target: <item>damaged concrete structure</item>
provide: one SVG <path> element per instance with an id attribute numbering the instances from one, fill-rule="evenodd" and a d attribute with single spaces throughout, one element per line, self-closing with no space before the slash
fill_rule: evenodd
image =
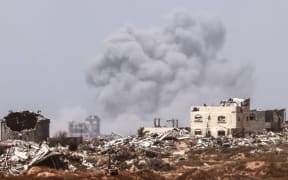
<path id="1" fill-rule="evenodd" d="M 286 109 L 276 109 L 272 110 L 252 110 L 250 111 L 249 124 L 249 128 L 250 132 L 259 132 L 263 130 L 264 129 L 268 131 L 278 132 L 282 131 L 286 124 L 285 122 L 286 120 Z"/>
<path id="2" fill-rule="evenodd" d="M 234 98 L 236 99 L 230 99 L 227 101 L 222 101 L 219 106 L 209 106 L 205 105 L 201 106 L 195 106 L 191 107 L 191 131 L 192 135 L 198 135 L 211 136 L 215 137 L 235 134 L 242 133 L 244 129 L 248 127 L 248 124 L 246 120 L 249 116 L 250 110 L 250 99 L 243 100 Z"/>
<path id="3" fill-rule="evenodd" d="M 154 118 L 154 127 L 146 127 L 144 128 L 144 132 L 151 133 L 164 133 L 168 131 L 175 129 L 173 128 L 178 128 L 178 120 L 176 119 L 169 119 L 165 121 L 166 120 L 162 120 L 159 118 Z M 162 125 L 161 124 L 162 121 L 162 124 L 164 124 L 164 125 Z M 163 123 L 163 121 L 165 122 Z"/>
<path id="4" fill-rule="evenodd" d="M 77 122 L 73 121 L 69 122 L 69 126 L 68 128 L 70 137 L 83 137 L 83 139 L 89 140 L 94 138 L 100 135 L 100 123 L 101 119 L 97 116 L 93 115 L 95 116 L 90 116 L 85 119 L 85 121 L 81 122 Z"/>
<path id="5" fill-rule="evenodd" d="M 236 137 L 238 136 L 242 137 L 248 134 L 265 130 L 269 130 L 278 132 L 283 130 L 286 119 L 286 109 L 276 110 L 268 110 L 264 111 L 250 110 L 250 99 L 229 98 L 229 100 L 220 102 L 220 105 L 214 106 L 209 106 L 205 105 L 201 106 L 192 106 L 190 114 L 191 120 L 191 134 L 195 136 L 211 136 L 215 137 L 224 136 L 232 136 Z"/>
<path id="6" fill-rule="evenodd" d="M 1 120 L 0 121 L 0 131 L 1 129 L 0 136 L 1 134 L 0 139 L 1 141 L 10 139 L 13 140 L 21 140 L 39 142 L 46 141 L 50 134 L 49 133 L 50 120 L 46 118 L 38 112 L 36 113 L 29 111 L 22 111 L 20 112 L 11 112 L 5 117 Z"/>

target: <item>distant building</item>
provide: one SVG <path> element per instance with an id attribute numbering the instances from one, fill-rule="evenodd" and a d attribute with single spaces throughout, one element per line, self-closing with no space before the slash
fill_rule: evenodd
<path id="1" fill-rule="evenodd" d="M 226 101 L 222 101 L 219 106 L 209 106 L 205 105 L 201 106 L 192 106 L 190 114 L 191 120 L 191 131 L 192 135 L 209 136 L 217 137 L 222 136 L 244 136 L 247 134 L 255 132 L 264 130 L 281 131 L 283 127 L 286 120 L 286 109 L 278 110 L 272 110 L 262 111 L 250 110 L 250 99 L 242 99 L 234 98 Z"/>
<path id="2" fill-rule="evenodd" d="M 85 121 L 81 122 L 77 122 L 73 121 L 69 122 L 69 136 L 72 137 L 83 137 L 83 139 L 88 139 L 88 140 L 96 137 L 100 135 L 100 118 L 97 116 L 90 116 L 86 118 Z"/>
<path id="3" fill-rule="evenodd" d="M 162 122 L 160 118 L 155 118 L 154 121 L 154 127 L 146 127 L 144 128 L 144 132 L 151 133 L 164 133 L 171 130 L 175 128 L 178 128 L 178 120 L 176 119 L 162 120 Z M 161 122 L 163 123 L 164 121 L 164 125 L 165 126 L 161 125 Z"/>
<path id="4" fill-rule="evenodd" d="M 28 111 L 24 111 L 20 112 L 10 112 L 7 116 L 0 120 L 0 137 L 1 141 L 11 139 L 13 140 L 16 139 L 28 141 L 32 141 L 39 142 L 46 141 L 50 134 L 49 133 L 50 120 L 46 118 L 38 113 L 36 113 Z"/>

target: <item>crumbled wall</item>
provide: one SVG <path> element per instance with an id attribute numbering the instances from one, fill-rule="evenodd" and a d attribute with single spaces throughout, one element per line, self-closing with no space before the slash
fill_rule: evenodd
<path id="1" fill-rule="evenodd" d="M 22 140 L 40 142 L 46 140 L 49 136 L 49 130 L 50 120 L 37 113 L 35 113 L 27 111 L 24 111 L 20 112 L 10 112 L 5 118 L 1 120 L 0 124 L 1 134 L 1 140 L 14 139 L 18 139 Z"/>
<path id="2" fill-rule="evenodd" d="M 284 123 L 286 119 L 286 110 L 284 109 L 279 109 L 281 110 L 276 109 L 274 110 L 268 110 L 262 111 L 252 110 L 250 114 L 254 116 L 254 118 L 250 118 L 249 123 L 249 130 L 252 131 L 261 131 L 264 129 L 278 132 L 282 130 L 283 128 Z"/>

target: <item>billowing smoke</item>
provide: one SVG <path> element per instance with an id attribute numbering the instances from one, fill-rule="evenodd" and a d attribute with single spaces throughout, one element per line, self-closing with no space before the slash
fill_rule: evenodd
<path id="1" fill-rule="evenodd" d="M 151 116 L 164 114 L 172 116 L 184 117 L 183 112 L 186 118 L 189 116 L 189 106 L 193 104 L 208 102 L 214 102 L 230 96 L 236 96 L 245 97 L 249 96 L 251 92 L 253 68 L 246 66 L 235 65 L 231 62 L 223 58 L 219 58 L 219 52 L 223 45 L 225 38 L 225 30 L 221 22 L 216 19 L 204 19 L 194 18 L 184 11 L 173 13 L 168 23 L 162 27 L 146 30 L 140 30 L 130 27 L 125 28 L 109 37 L 105 42 L 103 51 L 99 54 L 87 75 L 88 82 L 96 88 L 98 108 L 102 108 L 103 111 L 111 117 L 118 117 L 124 114 L 133 114 L 144 119 Z"/>

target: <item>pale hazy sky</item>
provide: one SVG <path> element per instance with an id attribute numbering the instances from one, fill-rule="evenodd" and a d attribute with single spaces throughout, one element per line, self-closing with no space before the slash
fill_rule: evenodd
<path id="1" fill-rule="evenodd" d="M 288 1 L 282 0 L 273 1 L 263 0 L 243 0 L 239 1 L 223 0 L 198 1 L 186 0 L 128 0 L 114 1 L 110 0 L 96 1 L 74 1 L 70 0 L 62 1 L 29 1 L 5 1 L 0 1 L 0 85 L 1 89 L 0 98 L 0 116 L 5 116 L 9 110 L 19 110 L 23 109 L 42 110 L 43 114 L 51 118 L 53 128 L 65 126 L 59 122 L 63 113 L 73 109 L 81 114 L 97 114 L 97 108 L 94 104 L 94 90 L 88 86 L 85 80 L 85 74 L 91 58 L 95 57 L 105 38 L 123 26 L 129 24 L 141 28 L 145 28 L 163 23 L 164 17 L 172 11 L 179 8 L 184 9 L 192 14 L 217 17 L 221 20 L 227 31 L 226 40 L 221 55 L 229 60 L 253 65 L 255 69 L 255 86 L 252 98 L 252 107 L 271 108 L 286 108 L 288 104 L 287 98 L 288 86 L 285 80 L 288 56 L 287 42 L 288 22 Z M 215 98 L 215 104 L 219 99 Z"/>

